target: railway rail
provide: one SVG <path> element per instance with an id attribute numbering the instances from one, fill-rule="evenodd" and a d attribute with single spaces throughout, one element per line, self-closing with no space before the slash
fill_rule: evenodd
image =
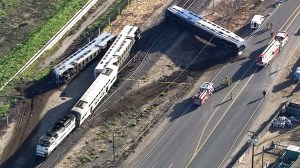
<path id="1" fill-rule="evenodd" d="M 164 32 L 168 30 L 166 28 L 164 31 L 158 30 L 155 32 L 155 36 L 143 47 L 143 49 L 149 46 L 151 47 L 147 50 L 146 54 L 143 55 L 142 58 L 136 58 L 138 57 L 142 54 L 142 50 L 138 51 L 138 53 L 133 56 L 128 62 L 128 63 L 121 68 L 121 73 L 123 73 L 122 70 L 129 66 L 135 65 L 135 67 L 130 76 L 130 77 L 136 72 L 146 59 L 150 50 L 160 41 L 160 39 L 166 38 L 164 36 Z M 99 110 L 109 99 L 111 99 L 114 94 L 124 86 L 127 82 L 127 80 L 121 83 L 121 84 L 114 92 L 107 96 L 109 96 L 109 97 L 105 99 L 105 101 L 99 106 L 98 107 L 88 121 L 94 121 L 92 120 L 96 118 L 95 112 Z M 186 1 L 182 6 L 182 7 L 187 6 L 186 8 L 188 9 L 189 8 L 195 3 L 195 0 L 191 1 Z M 87 127 L 82 128 L 84 129 L 77 129 L 76 132 L 79 135 L 83 135 L 86 130 L 90 128 Z M 54 160 L 58 159 L 59 161 L 60 156 L 56 155 L 56 157 L 53 156 L 50 160 L 53 160 L 52 165 L 51 163 L 44 165 L 47 166 L 52 166 L 56 163 L 55 162 Z M 76 136 L 78 137 L 74 140 L 70 142 L 66 142 L 64 143 L 68 143 L 64 145 L 69 146 L 76 142 L 80 139 L 80 136 Z M 68 149 L 66 148 L 65 148 L 60 151 L 55 152 L 63 153 Z M 41 166 L 43 166 L 43 161 L 41 164 L 41 162 L 37 164 Z M 104 112 L 101 112 L 96 115 L 98 115 Z M 197 55 L 199 56 L 201 53 Z M 232 14 L 231 18 L 233 16 Z M 178 78 L 180 76 L 179 74 Z M 174 82 L 176 80 L 175 78 Z"/>

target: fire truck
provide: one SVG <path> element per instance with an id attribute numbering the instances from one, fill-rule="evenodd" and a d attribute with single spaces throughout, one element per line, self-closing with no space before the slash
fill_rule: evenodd
<path id="1" fill-rule="evenodd" d="M 209 82 L 205 82 L 201 84 L 200 89 L 197 93 L 195 93 L 192 99 L 194 104 L 199 105 L 199 106 L 203 105 L 208 98 L 209 97 L 210 97 L 214 90 L 213 83 Z"/>
<path id="2" fill-rule="evenodd" d="M 264 67 L 270 64 L 270 61 L 274 59 L 274 58 L 282 49 L 284 45 L 285 45 L 288 40 L 288 33 L 286 32 L 278 32 L 275 36 L 274 38 L 268 46 L 263 52 L 263 53 L 258 56 L 256 60 L 256 64 L 259 66 Z"/>

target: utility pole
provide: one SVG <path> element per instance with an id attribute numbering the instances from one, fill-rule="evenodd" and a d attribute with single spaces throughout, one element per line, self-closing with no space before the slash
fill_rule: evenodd
<path id="1" fill-rule="evenodd" d="M 262 168 L 264 168 L 264 147 L 263 145 L 262 154 Z"/>
<path id="2" fill-rule="evenodd" d="M 113 132 L 112 140 L 113 154 L 113 162 L 115 162 L 115 136 Z"/>
<path id="3" fill-rule="evenodd" d="M 249 142 L 252 146 L 252 166 L 250 167 L 254 168 L 254 152 L 255 146 L 257 143 L 258 142 L 256 133 L 254 132 L 248 131 L 253 134 L 252 137 L 253 138 L 248 138 L 248 144 Z"/>
<path id="4" fill-rule="evenodd" d="M 214 0 L 213 0 L 212 4 L 213 2 L 213 15 L 215 13 L 214 2 Z"/>
<path id="5" fill-rule="evenodd" d="M 254 143 L 252 141 L 252 168 L 254 168 Z"/>

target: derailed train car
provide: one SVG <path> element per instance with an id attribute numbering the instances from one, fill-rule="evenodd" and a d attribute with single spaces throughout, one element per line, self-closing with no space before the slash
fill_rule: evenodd
<path id="1" fill-rule="evenodd" d="M 246 43 L 244 39 L 238 36 L 234 33 L 214 23 L 207 20 L 203 17 L 196 14 L 192 12 L 182 8 L 175 5 L 170 7 L 169 7 L 166 12 L 167 18 L 168 19 L 173 21 L 181 25 L 186 28 L 194 34 L 207 41 L 218 46 L 226 49 L 235 55 L 241 55 L 243 50 L 246 48 Z"/>
<path id="2" fill-rule="evenodd" d="M 40 138 L 38 143 L 36 147 L 36 155 L 43 157 L 47 157 L 75 128 L 80 126 L 92 113 L 103 98 L 108 92 L 117 78 L 118 68 L 119 70 L 120 62 L 124 59 L 124 55 L 128 55 L 130 49 L 125 43 L 122 42 L 118 43 L 114 43 L 117 50 L 113 51 L 106 51 L 113 53 L 106 55 L 106 58 L 101 58 L 106 60 L 104 67 L 102 67 L 101 71 L 97 71 L 97 76 L 95 80 L 71 110 L 64 118 L 60 120 L 44 135 Z M 122 32 L 128 34 L 126 36 L 138 39 L 140 38 L 140 29 L 136 26 L 125 26 Z M 123 41 L 128 41 L 128 38 L 123 38 Z M 118 36 L 124 36 L 122 33 Z M 135 40 L 131 42 L 135 43 Z M 118 52 L 120 54 L 114 54 Z M 134 34 L 130 33 L 134 32 Z"/>
<path id="3" fill-rule="evenodd" d="M 120 67 L 124 62 L 128 56 L 131 49 L 136 40 L 138 40 L 141 38 L 140 33 L 140 29 L 136 26 L 134 26 L 126 25 L 121 32 L 114 42 L 108 50 L 94 70 L 94 74 L 95 78 L 100 74 L 109 62 L 111 58 L 115 58 L 119 61 L 117 61 L 117 65 L 120 69 Z"/>
<path id="4" fill-rule="evenodd" d="M 78 50 L 53 68 L 53 73 L 55 78 L 56 84 L 61 84 L 65 83 L 71 79 L 80 72 L 83 68 L 97 56 L 98 56 L 101 51 L 110 46 L 115 38 L 115 35 L 112 34 L 107 32 L 103 32 L 103 33 Z"/>

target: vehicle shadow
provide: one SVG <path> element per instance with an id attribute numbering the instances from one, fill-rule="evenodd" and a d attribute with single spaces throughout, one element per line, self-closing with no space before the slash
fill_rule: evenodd
<path id="1" fill-rule="evenodd" d="M 193 104 L 191 106 L 192 100 L 188 98 L 184 100 L 179 103 L 177 103 L 167 117 L 171 119 L 170 120 L 171 122 L 178 118 L 183 117 L 181 116 L 186 115 L 194 111 L 198 108 L 202 108 L 198 106 Z M 187 108 L 188 107 L 190 108 Z"/>
<path id="2" fill-rule="evenodd" d="M 270 39 L 271 37 L 267 38 L 266 38 L 262 40 L 256 42 L 254 45 L 264 42 L 266 40 Z"/>
<path id="3" fill-rule="evenodd" d="M 268 29 L 266 28 L 263 29 L 253 34 L 254 36 L 254 37 L 262 34 L 268 31 Z"/>
<path id="4" fill-rule="evenodd" d="M 248 55 L 247 59 L 241 60 L 240 63 L 241 66 L 240 67 L 233 75 L 232 78 L 232 82 L 234 82 L 245 79 L 250 76 L 254 73 L 258 73 L 258 72 L 263 69 L 256 66 L 255 63 L 256 57 L 263 51 L 266 46 L 264 46 L 252 52 Z"/>
<path id="5" fill-rule="evenodd" d="M 221 84 L 220 85 L 214 88 L 214 90 L 213 94 L 217 93 L 222 90 L 228 87 L 226 86 L 225 86 Z"/>

